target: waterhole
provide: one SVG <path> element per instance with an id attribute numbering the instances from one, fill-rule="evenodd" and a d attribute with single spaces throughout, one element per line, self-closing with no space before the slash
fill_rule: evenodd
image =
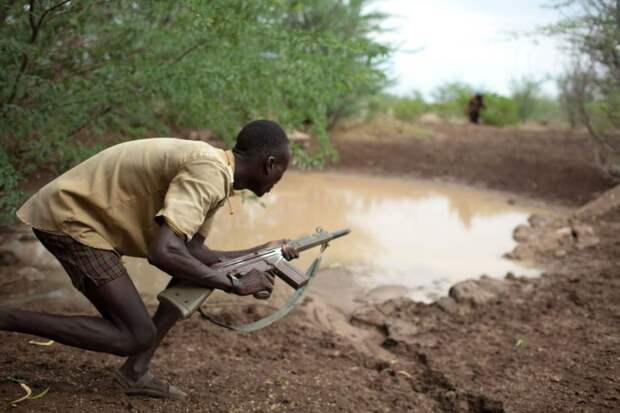
<path id="1" fill-rule="evenodd" d="M 420 180 L 388 178 L 354 174 L 289 172 L 271 192 L 259 200 L 240 196 L 231 197 L 232 216 L 227 205 L 219 211 L 207 244 L 211 248 L 223 250 L 242 249 L 275 239 L 299 237 L 321 227 L 327 230 L 350 228 L 351 234 L 332 242 L 323 257 L 323 271 L 313 284 L 312 291 L 338 307 L 349 310 L 357 301 L 380 300 L 397 296 L 404 296 L 427 302 L 447 293 L 450 286 L 459 281 L 484 274 L 501 278 L 508 272 L 529 276 L 537 275 L 539 270 L 522 266 L 501 256 L 515 246 L 511 233 L 517 225 L 526 222 L 527 218 L 536 208 L 514 204 L 506 194 L 474 189 L 465 186 Z M 166 276 L 155 276 L 144 261 L 128 260 L 128 266 L 141 290 L 153 295 L 165 285 Z M 299 269 L 306 269 L 318 252 L 318 248 L 304 253 L 300 259 L 293 262 Z M 278 288 L 287 290 L 288 286 L 281 284 Z"/>
<path id="2" fill-rule="evenodd" d="M 406 296 L 419 301 L 429 302 L 448 292 L 450 286 L 459 281 L 484 274 L 494 277 L 503 277 L 508 272 L 529 276 L 539 275 L 538 269 L 525 267 L 502 257 L 516 245 L 512 238 L 513 228 L 526 221 L 529 214 L 540 209 L 521 202 L 513 203 L 508 194 L 475 189 L 466 186 L 422 180 L 390 178 L 352 174 L 292 171 L 269 193 L 260 199 L 240 195 L 231 198 L 232 216 L 227 205 L 220 209 L 207 242 L 208 247 L 220 250 L 243 249 L 272 240 L 286 238 L 290 239 L 313 232 L 318 226 L 330 231 L 350 227 L 351 234 L 332 242 L 323 255 L 322 269 L 309 291 L 335 307 L 348 312 L 359 302 L 377 301 L 398 296 Z M 169 277 L 143 260 L 125 257 L 124 261 L 135 284 L 147 302 L 155 303 L 157 293 L 165 287 Z M 49 279 L 51 287 L 65 286 L 68 296 L 77 297 L 66 276 L 60 269 L 51 273 Z M 301 259 L 291 262 L 300 269 L 305 269 L 319 252 L 317 248 L 303 253 Z M 285 284 L 279 283 L 273 301 L 282 302 L 291 291 Z"/>

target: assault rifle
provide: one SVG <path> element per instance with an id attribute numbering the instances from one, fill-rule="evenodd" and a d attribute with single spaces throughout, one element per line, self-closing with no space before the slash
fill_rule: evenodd
<path id="1" fill-rule="evenodd" d="M 269 273 L 278 277 L 296 290 L 305 286 L 308 281 L 307 276 L 288 263 L 282 254 L 281 246 L 261 249 L 253 253 L 231 259 L 224 260 L 211 266 L 211 268 L 221 271 L 228 275 L 237 276 L 244 274 L 254 269 Z M 158 296 L 159 301 L 170 304 L 179 310 L 183 318 L 189 317 L 193 312 L 199 308 L 212 292 L 214 290 L 183 281 L 164 290 Z M 300 252 L 319 246 L 325 249 L 330 241 L 348 234 L 351 230 L 347 229 L 338 230 L 330 233 L 318 227 L 316 232 L 288 242 L 287 245 Z"/>

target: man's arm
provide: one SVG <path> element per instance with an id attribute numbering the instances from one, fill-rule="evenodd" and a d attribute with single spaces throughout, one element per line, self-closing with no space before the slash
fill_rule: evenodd
<path id="1" fill-rule="evenodd" d="M 268 245 L 269 244 L 263 244 L 249 249 L 233 251 L 221 251 L 213 250 L 204 245 L 205 239 L 201 234 L 196 233 L 192 239 L 187 245 L 188 250 L 192 256 L 201 262 L 206 265 L 212 265 L 218 262 L 222 259 L 230 259 L 239 257 L 256 251 Z"/>
<path id="2" fill-rule="evenodd" d="M 233 290 L 231 280 L 223 273 L 211 268 L 193 255 L 188 248 L 187 244 L 170 229 L 167 224 L 162 223 L 149 249 L 147 256 L 149 263 L 164 271 L 173 277 L 191 282 L 209 288 L 215 288 L 240 295 L 247 295 L 266 290 L 271 292 L 273 288 L 273 277 L 266 273 L 258 271 L 252 271 L 240 278 L 238 287 Z M 214 254 L 204 258 L 206 262 L 213 262 Z"/>
<path id="3" fill-rule="evenodd" d="M 243 250 L 229 251 L 219 251 L 213 250 L 204 245 L 205 239 L 201 234 L 197 233 L 187 245 L 190 254 L 205 265 L 212 265 L 218 262 L 222 259 L 232 259 L 255 252 L 266 247 L 281 246 L 283 247 L 282 253 L 285 259 L 289 260 L 300 257 L 299 256 L 298 252 L 293 249 L 286 246 L 287 240 L 274 241 L 259 245 L 255 247 Z"/>

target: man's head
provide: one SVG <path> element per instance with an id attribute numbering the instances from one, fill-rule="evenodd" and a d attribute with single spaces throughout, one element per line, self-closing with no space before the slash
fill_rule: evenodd
<path id="1" fill-rule="evenodd" d="M 235 166 L 234 189 L 248 189 L 260 196 L 269 191 L 281 178 L 288 166 L 291 156 L 288 139 L 284 131 L 277 123 L 267 120 L 258 120 L 247 123 L 239 133 L 233 152 L 235 156 Z"/>

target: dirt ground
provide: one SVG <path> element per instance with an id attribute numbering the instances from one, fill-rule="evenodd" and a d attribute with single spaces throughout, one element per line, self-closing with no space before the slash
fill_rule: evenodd
<path id="1" fill-rule="evenodd" d="M 590 142 L 584 132 L 566 130 L 498 128 L 463 124 L 435 123 L 422 123 L 415 125 L 393 122 L 373 122 L 341 127 L 334 132 L 338 138 L 334 144 L 340 155 L 340 161 L 334 168 L 357 170 L 381 174 L 447 179 L 509 192 L 564 205 L 579 206 L 591 200 L 614 184 L 594 167 Z"/>
<path id="2" fill-rule="evenodd" d="M 483 279 L 458 283 L 447 296 L 429 305 L 402 298 L 358 309 L 347 318 L 331 312 L 314 297 L 307 297 L 300 308 L 280 322 L 257 333 L 241 334 L 225 331 L 195 317 L 175 327 L 154 360 L 154 372 L 189 392 L 189 399 L 182 401 L 161 401 L 123 396 L 111 384 L 111 375 L 120 362 L 116 357 L 82 351 L 56 344 L 46 347 L 29 344 L 30 336 L 0 332 L 0 410 L 50 412 L 89 411 L 244 412 L 620 412 L 620 188 L 608 192 L 614 185 L 592 167 L 588 142 L 583 134 L 557 130 L 522 130 L 446 124 L 426 123 L 388 128 L 371 124 L 344 127 L 334 132 L 335 143 L 341 154 L 341 162 L 331 168 L 380 174 L 445 179 L 516 193 L 554 205 L 569 206 L 571 212 L 562 217 L 531 216 L 529 225 L 514 229 L 519 245 L 507 253 L 512 259 L 534 261 L 547 270 L 542 277 L 530 280 L 509 273 L 505 280 Z M 6 256 L 0 271 L 0 303 L 18 288 L 35 295 L 46 281 L 26 274 L 27 262 L 15 262 Z M 26 308 L 75 314 L 93 311 L 66 300 L 41 299 L 22 305 Z M 215 313 L 228 321 L 252 320 L 268 312 L 263 306 L 237 308 L 223 307 Z M 23 392 L 10 378 L 19 378 L 38 391 L 51 388 L 42 399 L 25 401 L 12 408 L 7 404 Z M 4 241 L 24 236 L 18 232 L 3 234 Z"/>

